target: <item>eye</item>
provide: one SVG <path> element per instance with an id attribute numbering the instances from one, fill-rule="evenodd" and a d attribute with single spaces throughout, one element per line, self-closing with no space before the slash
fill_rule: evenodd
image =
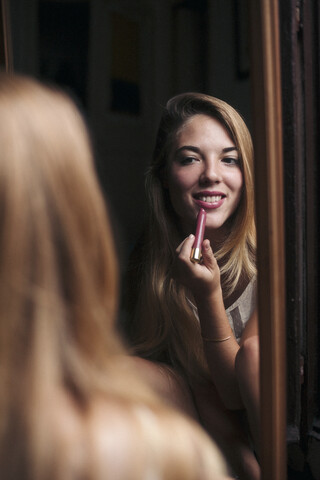
<path id="1" fill-rule="evenodd" d="M 180 157 L 179 162 L 182 165 L 189 165 L 194 163 L 198 161 L 199 160 L 195 157 L 193 156 L 183 156 L 185 157 Z"/>
<path id="2" fill-rule="evenodd" d="M 224 157 L 223 159 L 222 157 L 222 162 L 228 165 L 239 165 L 240 163 L 240 161 L 238 157 Z"/>

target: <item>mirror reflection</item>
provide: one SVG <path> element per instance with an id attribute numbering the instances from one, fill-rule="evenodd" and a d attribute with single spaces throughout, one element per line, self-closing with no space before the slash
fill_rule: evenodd
<path id="1" fill-rule="evenodd" d="M 258 461 L 259 453 L 259 349 L 256 301 L 256 241 L 254 215 L 253 152 L 250 134 L 241 116 L 229 104 L 209 95 L 194 93 L 184 93 L 171 98 L 163 112 L 157 136 L 153 158 L 146 175 L 147 197 L 150 203 L 145 232 L 131 255 L 127 288 L 129 300 L 127 330 L 134 353 L 146 359 L 146 364 L 140 360 L 138 364 L 166 399 L 198 420 L 218 443 L 234 472 L 241 478 L 260 478 Z"/>
<path id="2" fill-rule="evenodd" d="M 20 2 L 12 1 L 11 8 L 14 65 L 16 72 L 24 72 L 61 86 L 74 98 L 87 117 L 93 132 L 99 178 L 109 201 L 126 292 L 125 305 L 121 311 L 121 326 L 140 370 L 166 400 L 199 421 L 219 445 L 229 465 L 230 474 L 249 479 L 259 478 L 259 416 L 258 407 L 259 373 L 257 328 L 253 164 L 251 137 L 246 123 L 250 126 L 250 98 L 245 10 L 237 4 L 222 2 L 146 2 L 141 8 L 141 2 L 34 1 L 31 8 L 24 8 Z M 199 240 L 199 263 L 190 259 L 197 227 L 199 211 L 205 211 L 203 242 Z M 185 91 L 206 92 L 207 95 L 176 96 Z M 144 194 L 144 178 L 147 167 L 149 190 Z M 150 223 L 142 238 L 146 217 Z M 141 287 L 137 293 L 131 290 L 132 285 Z M 139 278 L 141 268 L 146 276 Z M 217 47 L 224 43 L 224 51 Z"/>

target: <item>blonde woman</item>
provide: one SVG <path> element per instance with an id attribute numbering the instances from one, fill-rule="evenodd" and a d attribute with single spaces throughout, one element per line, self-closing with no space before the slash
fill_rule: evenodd
<path id="1" fill-rule="evenodd" d="M 112 237 L 103 199 L 94 171 L 91 147 L 86 127 L 76 107 L 64 94 L 26 78 L 1 74 L 0 79 L 0 242 L 0 477 L 9 480 L 151 480 L 225 479 L 223 462 L 218 451 L 200 428 L 164 405 L 147 386 L 138 379 L 130 358 L 125 352 L 114 328 L 117 305 L 118 271 Z"/>
<path id="2" fill-rule="evenodd" d="M 255 452 L 259 453 L 259 353 L 256 302 L 256 272 L 255 253 L 256 245 L 254 211 L 253 152 L 250 134 L 241 116 L 228 104 L 211 96 L 195 93 L 185 93 L 172 98 L 164 109 L 157 136 L 153 159 L 146 175 L 146 188 L 150 208 L 146 230 L 130 261 L 128 277 L 128 311 L 134 313 L 127 326 L 128 337 L 134 353 L 148 361 L 139 360 L 141 367 L 167 400 L 200 420 L 213 437 L 218 441 L 230 463 L 241 478 L 256 479 L 260 476 L 258 462 L 250 444 L 252 436 Z M 201 243 L 202 255 L 198 263 L 192 258 L 197 219 L 201 209 L 205 216 L 205 240 Z M 246 430 L 242 424 L 242 412 L 250 424 L 250 438 L 246 439 Z"/>

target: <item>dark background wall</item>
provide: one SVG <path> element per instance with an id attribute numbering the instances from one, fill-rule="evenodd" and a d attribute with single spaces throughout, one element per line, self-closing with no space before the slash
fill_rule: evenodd
<path id="1" fill-rule="evenodd" d="M 246 0 L 191 0 L 187 1 L 167 0 L 34 0 L 10 0 L 10 9 L 14 64 L 15 71 L 27 73 L 62 86 L 78 101 L 86 116 L 93 136 L 98 174 L 112 213 L 119 251 L 123 264 L 142 227 L 145 206 L 144 195 L 144 172 L 152 151 L 155 134 L 162 107 L 172 95 L 188 90 L 201 91 L 224 99 L 240 111 L 251 127 L 250 88 Z"/>

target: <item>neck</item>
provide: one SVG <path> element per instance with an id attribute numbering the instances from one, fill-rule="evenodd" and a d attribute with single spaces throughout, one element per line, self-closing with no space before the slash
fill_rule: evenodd
<path id="1" fill-rule="evenodd" d="M 209 238 L 211 246 L 214 252 L 220 249 L 225 241 L 229 234 L 229 230 L 228 232 L 223 226 L 221 229 L 216 230 L 212 230 L 206 229 L 205 234 L 205 238 Z"/>

